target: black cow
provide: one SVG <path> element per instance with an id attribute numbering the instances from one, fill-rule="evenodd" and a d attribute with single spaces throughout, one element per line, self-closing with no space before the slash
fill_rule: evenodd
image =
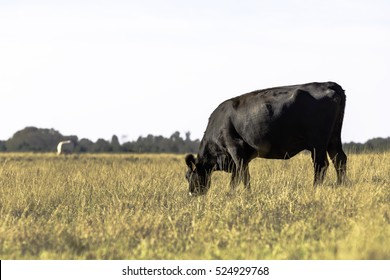
<path id="1" fill-rule="evenodd" d="M 331 82 L 324 83 L 311 83 L 300 85 L 286 86 L 254 91 L 225 101 L 218 106 L 211 115 L 196 158 L 191 154 L 187 155 L 185 159 L 188 169 L 186 176 L 189 183 L 190 194 L 205 194 L 210 186 L 212 172 L 218 170 L 232 172 L 230 187 L 234 189 L 242 180 L 246 188 L 250 189 L 250 177 L 248 165 L 251 160 L 257 157 L 272 159 L 288 159 L 305 149 L 310 151 L 314 166 L 314 185 L 322 183 L 329 164 L 326 153 L 330 156 L 337 172 L 337 182 L 341 183 L 345 180 L 347 158 L 342 149 L 341 133 L 346 97 L 342 88 L 337 83 Z"/>

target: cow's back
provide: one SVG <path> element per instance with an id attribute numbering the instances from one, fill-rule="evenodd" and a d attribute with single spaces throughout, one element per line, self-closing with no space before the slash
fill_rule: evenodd
<path id="1" fill-rule="evenodd" d="M 224 110 L 231 113 L 229 117 L 231 125 L 240 137 L 250 146 L 255 149 L 260 157 L 273 158 L 288 158 L 305 149 L 309 149 L 319 141 L 329 138 L 335 123 L 342 117 L 345 101 L 344 91 L 338 84 L 331 82 L 325 83 L 314 83 L 265 89 L 248 93 L 228 100 L 224 106 L 230 105 L 230 108 Z"/>

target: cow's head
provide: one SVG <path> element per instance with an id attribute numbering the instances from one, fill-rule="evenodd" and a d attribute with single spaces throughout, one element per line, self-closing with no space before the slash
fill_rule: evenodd
<path id="1" fill-rule="evenodd" d="M 210 187 L 211 177 L 211 171 L 206 168 L 204 164 L 198 162 L 192 154 L 186 155 L 185 161 L 188 167 L 186 174 L 186 178 L 189 183 L 189 194 L 192 195 L 206 194 Z"/>

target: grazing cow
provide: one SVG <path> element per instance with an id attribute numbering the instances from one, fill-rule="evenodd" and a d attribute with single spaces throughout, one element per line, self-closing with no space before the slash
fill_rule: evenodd
<path id="1" fill-rule="evenodd" d="M 251 160 L 257 157 L 272 159 L 289 159 L 303 150 L 309 150 L 314 164 L 314 185 L 322 183 L 328 166 L 327 152 L 333 161 L 337 174 L 337 182 L 341 183 L 345 180 L 347 158 L 342 149 L 341 133 L 346 97 L 342 88 L 337 83 L 331 82 L 324 83 L 313 83 L 264 89 L 251 92 L 225 101 L 218 106 L 211 115 L 198 152 L 197 159 L 191 153 L 184 158 L 188 168 L 186 175 L 189 184 L 189 194 L 205 194 L 210 186 L 212 172 L 218 170 L 226 171 L 232 173 L 230 186 L 232 190 L 242 181 L 248 190 L 250 187 L 250 177 L 248 165 Z"/>
<path id="2" fill-rule="evenodd" d="M 65 154 L 69 154 L 73 152 L 74 147 L 74 143 L 70 140 L 65 140 L 67 141 L 62 141 L 58 143 L 57 148 L 57 153 L 58 155 Z"/>

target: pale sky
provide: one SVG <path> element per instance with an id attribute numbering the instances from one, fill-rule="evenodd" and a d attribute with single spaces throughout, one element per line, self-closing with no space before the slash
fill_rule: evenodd
<path id="1" fill-rule="evenodd" d="M 117 0 L 101 1 L 72 0 L 62 1 L 36 1 L 0 0 L 0 139 L 5 140 L 26 126 L 55 129 L 66 135 L 75 135 L 95 141 L 98 137 L 110 140 L 114 133 L 123 141 L 150 134 L 169 136 L 177 130 L 181 132 L 191 131 L 193 138 L 202 138 L 209 116 L 218 104 L 227 99 L 256 89 L 318 81 L 336 81 L 346 90 L 347 100 L 342 138 L 344 142 L 364 142 L 372 137 L 390 137 L 390 90 L 386 87 L 390 77 L 390 0 L 271 1 L 214 1 L 210 0 L 176 1 L 121 1 Z"/>

